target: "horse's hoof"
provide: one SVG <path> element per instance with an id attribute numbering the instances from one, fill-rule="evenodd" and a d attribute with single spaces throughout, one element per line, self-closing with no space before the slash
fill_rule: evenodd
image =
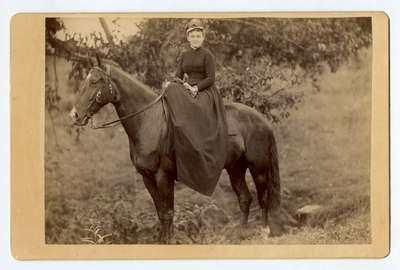
<path id="1" fill-rule="evenodd" d="M 177 244 L 177 241 L 175 237 L 171 237 L 173 238 L 166 239 L 164 242 L 164 244 L 169 245 L 173 245 Z"/>
<path id="2" fill-rule="evenodd" d="M 168 244 L 171 245 L 176 245 L 178 243 L 175 239 L 171 239 Z"/>
<path id="3" fill-rule="evenodd" d="M 261 228 L 261 235 L 264 240 L 267 240 L 269 237 L 271 233 L 270 228 L 268 227 L 264 227 L 266 228 Z"/>
<path id="4" fill-rule="evenodd" d="M 245 228 L 241 228 L 240 231 L 239 236 L 240 234 L 240 239 L 243 240 L 247 239 L 247 229 Z"/>

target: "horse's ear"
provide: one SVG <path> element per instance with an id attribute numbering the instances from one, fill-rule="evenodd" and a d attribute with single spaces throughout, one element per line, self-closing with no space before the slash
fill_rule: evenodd
<path id="1" fill-rule="evenodd" d="M 95 52 L 96 59 L 99 67 L 102 67 L 102 62 L 98 54 Z"/>
<path id="2" fill-rule="evenodd" d="M 95 56 L 95 58 L 92 57 L 90 51 L 87 54 L 88 60 L 91 66 L 92 67 L 96 67 L 94 66 L 100 67 L 102 66 L 102 62 L 99 56 L 95 51 L 93 52 Z"/>
<path id="3" fill-rule="evenodd" d="M 87 57 L 89 64 L 90 64 L 92 68 L 93 66 L 94 68 L 95 64 L 93 60 L 90 55 L 90 52 L 87 53 Z"/>

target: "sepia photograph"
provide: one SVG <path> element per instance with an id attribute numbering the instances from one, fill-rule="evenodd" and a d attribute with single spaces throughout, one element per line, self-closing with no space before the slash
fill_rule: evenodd
<path id="1" fill-rule="evenodd" d="M 329 18 L 275 18 L 261 17 L 191 18 L 91 18 L 56 17 L 46 18 L 45 161 L 45 244 L 181 244 L 192 245 L 371 244 L 371 222 L 370 203 L 372 27 L 371 17 Z"/>
<path id="2" fill-rule="evenodd" d="M 12 123 L 24 118 L 20 112 L 29 103 L 31 115 L 25 126 L 14 125 L 12 135 L 12 232 L 11 251 L 16 260 L 37 259 L 236 259 L 304 258 L 382 258 L 389 254 L 388 73 L 388 19 L 383 13 L 216 13 L 54 14 L 18 15 L 13 18 L 12 28 L 16 30 L 11 40 L 13 64 L 12 85 Z M 33 56 L 27 61 L 40 63 L 30 74 L 30 83 L 38 95 L 26 96 L 20 83 L 28 53 Z M 22 41 L 31 29 L 35 29 L 32 51 L 24 49 Z M 35 130 L 30 140 L 17 135 L 25 130 Z M 18 162 L 21 151 L 29 153 L 27 158 Z M 23 181 L 29 171 L 30 181 Z"/>

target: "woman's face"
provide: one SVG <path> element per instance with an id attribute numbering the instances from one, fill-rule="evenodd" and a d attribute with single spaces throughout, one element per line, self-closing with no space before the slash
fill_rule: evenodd
<path id="1" fill-rule="evenodd" d="M 199 48 L 202 44 L 204 40 L 204 36 L 203 31 L 199 30 L 192 30 L 194 31 L 190 31 L 187 35 L 187 38 L 191 46 L 191 47 L 195 48 Z"/>

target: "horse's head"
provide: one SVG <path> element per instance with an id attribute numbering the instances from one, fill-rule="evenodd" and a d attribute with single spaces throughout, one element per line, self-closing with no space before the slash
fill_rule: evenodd
<path id="1" fill-rule="evenodd" d="M 74 106 L 70 112 L 69 116 L 75 125 L 83 126 L 87 124 L 89 119 L 95 114 L 104 106 L 109 103 L 115 101 L 116 97 L 116 88 L 110 76 L 110 64 L 103 65 L 99 56 L 95 53 L 96 58 L 92 59 L 88 53 L 88 59 L 92 68 L 80 89 L 75 101 Z"/>

